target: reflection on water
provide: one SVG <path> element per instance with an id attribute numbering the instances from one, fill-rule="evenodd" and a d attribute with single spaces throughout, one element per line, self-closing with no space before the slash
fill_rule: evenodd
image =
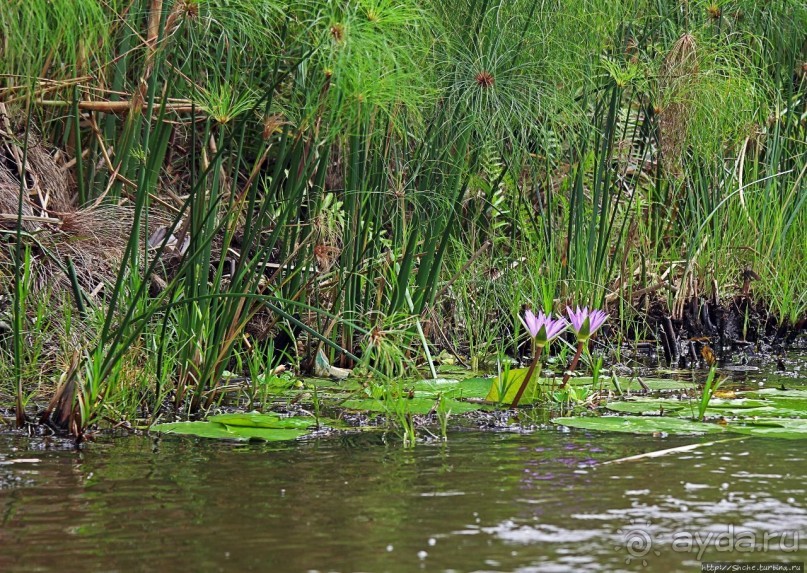
<path id="1" fill-rule="evenodd" d="M 0 510 L 2 514 L 0 571 L 458 571 L 495 571 L 638 570 L 646 563 L 652 571 L 694 571 L 699 560 L 805 560 L 807 529 L 807 497 L 801 471 L 806 457 L 799 442 L 746 440 L 721 443 L 679 455 L 604 466 L 597 462 L 699 441 L 695 438 L 629 437 L 544 429 L 531 434 L 465 433 L 451 435 L 449 445 L 419 446 L 413 452 L 385 445 L 374 435 L 282 445 L 236 445 L 181 438 L 164 439 L 134 438 L 92 445 L 83 452 L 35 449 L 42 444 L 8 436 L 0 439 Z"/>
<path id="2" fill-rule="evenodd" d="M 641 437 L 547 428 L 526 434 L 465 432 L 451 433 L 448 445 L 421 444 L 412 452 L 385 443 L 377 433 L 276 445 L 241 445 L 188 438 L 127 438 L 90 444 L 82 451 L 59 449 L 39 439 L 0 434 L 0 572 L 71 571 L 169 572 L 246 571 L 390 572 L 433 571 L 700 571 L 700 561 L 805 561 L 807 557 L 807 498 L 804 477 L 806 451 L 801 441 L 733 439 L 663 457 L 606 465 L 601 462 L 715 439 Z"/>

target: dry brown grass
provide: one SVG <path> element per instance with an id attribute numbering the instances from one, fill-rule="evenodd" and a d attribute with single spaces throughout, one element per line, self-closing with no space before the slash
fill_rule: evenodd
<path id="1" fill-rule="evenodd" d="M 15 231 L 20 188 L 20 180 L 24 170 L 25 186 L 22 229 L 27 233 L 26 241 L 32 248 L 32 271 L 35 277 L 34 288 L 38 290 L 49 289 L 61 290 L 70 288 L 69 281 L 63 270 L 70 260 L 73 264 L 82 287 L 88 295 L 98 296 L 103 292 L 104 286 L 114 280 L 131 231 L 133 220 L 133 209 L 128 206 L 104 204 L 97 207 L 77 208 L 72 181 L 57 162 L 59 153 L 48 149 L 34 136 L 29 136 L 26 167 L 22 168 L 22 142 L 4 132 L 0 137 L 0 229 Z M 166 222 L 166 217 L 158 212 L 149 217 L 151 230 Z M 0 251 L 0 260 L 10 265 L 9 250 Z"/>
<path id="2" fill-rule="evenodd" d="M 695 37 L 688 33 L 681 36 L 664 59 L 660 75 L 659 85 L 661 108 L 659 112 L 661 151 L 664 164 L 667 174 L 677 177 L 681 175 L 683 154 L 692 113 L 691 104 L 688 100 L 691 83 L 695 81 L 698 73 L 697 49 Z"/>

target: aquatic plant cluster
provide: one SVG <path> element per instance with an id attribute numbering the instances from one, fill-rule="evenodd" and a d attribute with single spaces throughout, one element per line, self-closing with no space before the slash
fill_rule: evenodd
<path id="1" fill-rule="evenodd" d="M 572 372 L 585 369 L 597 380 L 605 350 L 615 350 L 614 361 L 628 362 L 641 344 L 674 366 L 703 367 L 699 352 L 781 346 L 797 341 L 807 323 L 807 5 L 801 1 L 557 0 L 339 0 L 32 0 L 0 3 L 0 374 L 0 408 L 21 427 L 38 422 L 73 435 L 114 424 L 138 427 L 212 411 L 224 403 L 238 409 L 327 408 L 310 373 L 342 380 L 352 403 L 389 405 L 410 394 L 406 381 L 456 365 L 475 372 L 509 368 L 532 350 L 528 376 L 498 398 L 515 406 L 528 401 L 542 359 L 571 362 L 555 392 L 581 397 Z M 443 395 L 426 410 L 445 419 L 468 404 Z M 412 409 L 388 406 L 387 413 L 411 429 Z M 525 299 L 541 312 L 523 311 Z"/>
<path id="2" fill-rule="evenodd" d="M 574 310 L 567 306 L 568 323 L 562 316 L 552 320 L 551 314 L 547 315 L 540 311 L 537 316 L 530 310 L 525 311 L 524 320 L 533 342 L 535 357 L 512 403 L 513 409 L 518 406 L 524 391 L 530 381 L 543 349 L 570 327 L 574 331 L 578 344 L 577 350 L 569 369 L 569 373 L 564 378 L 562 386 L 566 385 L 571 374 L 577 366 L 581 353 L 589 340 L 607 320 L 608 316 L 604 311 L 596 309 L 590 310 L 586 307 L 580 308 L 579 306 Z"/>

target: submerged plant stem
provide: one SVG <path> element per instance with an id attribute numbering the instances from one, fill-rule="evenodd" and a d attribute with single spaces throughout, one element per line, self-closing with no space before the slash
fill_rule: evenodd
<path id="1" fill-rule="evenodd" d="M 543 347 L 540 346 L 534 349 L 534 357 L 532 362 L 511 405 L 511 408 L 517 408 L 519 403 L 528 384 L 536 368 L 539 363 Z"/>

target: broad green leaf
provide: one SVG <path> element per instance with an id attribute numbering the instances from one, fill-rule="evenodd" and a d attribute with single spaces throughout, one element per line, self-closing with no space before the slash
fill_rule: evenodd
<path id="1" fill-rule="evenodd" d="M 443 363 L 436 367 L 437 372 L 441 374 L 445 374 L 462 376 L 468 374 L 468 370 L 464 367 L 460 365 L 451 364 Z"/>
<path id="2" fill-rule="evenodd" d="M 256 384 L 267 388 L 280 389 L 280 390 L 293 388 L 298 382 L 298 380 L 292 378 L 279 376 L 269 373 L 261 375 L 253 382 Z"/>
<path id="3" fill-rule="evenodd" d="M 663 391 L 684 390 L 697 388 L 696 384 L 680 380 L 668 379 L 642 378 L 642 381 L 650 391 Z M 644 390 L 642 385 L 637 378 L 623 378 L 619 377 L 615 380 L 604 379 L 610 382 L 610 387 L 623 392 L 636 392 Z"/>
<path id="4" fill-rule="evenodd" d="M 477 378 L 460 380 L 445 379 L 423 380 L 419 381 L 414 384 L 414 390 L 424 396 L 431 396 L 436 398 L 439 393 L 447 397 L 462 398 L 486 398 L 494 379 L 492 378 Z"/>
<path id="5" fill-rule="evenodd" d="M 342 403 L 342 407 L 353 410 L 388 413 L 389 412 L 402 412 L 414 414 L 427 414 L 437 407 L 437 400 L 430 397 L 419 397 L 410 398 L 400 398 L 392 401 L 371 399 L 351 400 Z M 446 399 L 446 407 L 453 415 L 482 409 L 482 405 L 450 399 Z"/>
<path id="6" fill-rule="evenodd" d="M 768 406 L 753 408 L 716 408 L 708 407 L 705 412 L 706 417 L 717 417 L 746 419 L 767 418 L 792 419 L 807 419 L 807 411 L 788 408 L 786 407 L 779 407 L 772 403 Z"/>
<path id="7" fill-rule="evenodd" d="M 807 389 L 794 389 L 784 390 L 776 388 L 765 388 L 763 389 L 743 392 L 743 395 L 753 398 L 774 399 L 803 400 L 807 405 Z"/>
<path id="8" fill-rule="evenodd" d="M 501 403 L 508 405 L 512 403 L 529 369 L 523 368 L 512 370 L 495 378 L 491 379 L 490 387 L 485 399 L 490 402 Z M 559 387 L 562 382 L 562 377 L 537 377 L 534 373 L 521 398 L 520 404 L 529 404 L 534 402 L 546 393 Z M 592 384 L 592 377 L 572 377 L 569 381 L 569 385 L 576 386 L 586 386 Z M 605 385 L 609 379 L 605 378 L 601 380 Z"/>
<path id="9" fill-rule="evenodd" d="M 742 409 L 733 410 L 731 409 L 714 409 L 708 408 L 703 412 L 706 419 L 717 418 L 724 418 L 728 420 L 737 419 L 751 419 L 761 417 L 776 417 L 782 415 L 782 411 L 776 409 L 772 407 L 763 407 L 765 408 Z"/>
<path id="10" fill-rule="evenodd" d="M 712 399 L 705 413 L 706 417 L 724 417 L 728 418 L 737 417 L 745 418 L 750 417 L 777 417 L 782 418 L 807 417 L 807 411 L 800 411 L 783 407 L 778 407 L 774 401 L 743 399 Z M 621 413 L 640 415 L 657 415 L 661 412 L 674 414 L 683 418 L 691 417 L 697 408 L 697 400 L 693 399 L 691 403 L 685 400 L 646 398 L 641 397 L 629 400 L 609 402 L 606 406 L 608 410 Z"/>
<path id="11" fill-rule="evenodd" d="M 794 399 L 787 399 L 771 398 L 769 402 L 779 411 L 786 412 L 781 414 L 776 414 L 775 417 L 794 417 L 803 418 L 807 417 L 807 401 L 805 401 Z"/>
<path id="12" fill-rule="evenodd" d="M 294 429 L 260 428 L 237 426 L 226 426 L 227 430 L 235 435 L 240 439 L 268 441 L 280 441 L 293 440 L 307 434 L 305 430 Z"/>
<path id="13" fill-rule="evenodd" d="M 557 418 L 553 420 L 554 423 L 568 427 L 582 429 L 603 431 L 641 434 L 656 433 L 660 432 L 677 435 L 716 433 L 726 431 L 723 427 L 716 424 L 698 422 L 677 418 L 629 416 L 602 416 L 600 417 L 575 417 Z"/>
<path id="14" fill-rule="evenodd" d="M 503 375 L 494 380 L 486 397 L 488 401 L 507 404 L 512 402 L 528 370 L 527 368 L 508 371 L 507 380 L 503 380 Z M 621 392 L 637 392 L 645 389 L 637 378 L 614 378 L 603 375 L 595 385 L 592 377 L 573 377 L 569 380 L 569 384 L 575 386 L 590 386 L 614 389 Z M 521 400 L 522 404 L 532 403 L 547 391 L 558 388 L 562 381 L 562 377 L 544 378 L 539 379 L 534 377 L 527 386 Z M 641 381 L 651 391 L 676 390 L 683 390 L 697 388 L 694 383 L 676 380 L 648 378 Z M 505 396 L 501 400 L 500 396 Z"/>
<path id="15" fill-rule="evenodd" d="M 469 398 L 477 398 L 482 399 L 486 397 L 495 379 L 490 377 L 486 378 L 477 377 L 464 380 L 461 381 L 459 387 L 460 392 L 458 397 Z"/>
<path id="16" fill-rule="evenodd" d="M 771 406 L 771 402 L 764 400 L 742 399 L 712 399 L 709 403 L 709 408 L 714 409 L 728 409 L 732 410 L 753 409 Z"/>
<path id="17" fill-rule="evenodd" d="M 331 379 L 321 378 L 307 378 L 302 381 L 304 385 L 304 389 L 309 390 L 316 386 L 319 392 L 327 391 L 331 391 L 335 393 L 340 393 L 348 391 L 356 391 L 361 389 L 362 387 L 361 383 L 357 380 L 349 379 L 336 381 Z"/>
<path id="18" fill-rule="evenodd" d="M 660 412 L 669 413 L 676 413 L 684 409 L 690 410 L 688 403 L 683 401 L 670 399 L 639 398 L 627 401 L 613 401 L 606 404 L 606 408 L 611 411 L 622 413 L 645 415 L 659 415 Z"/>
<path id="19" fill-rule="evenodd" d="M 799 419 L 790 419 L 770 418 L 734 423 L 730 423 L 727 428 L 729 431 L 758 437 L 791 439 L 807 439 L 807 420 Z"/>
<path id="20" fill-rule="evenodd" d="M 757 400 L 763 404 L 775 408 L 775 412 L 765 415 L 769 417 L 788 418 L 807 418 L 807 390 L 800 389 L 788 390 L 782 390 L 774 388 L 768 388 L 760 390 L 743 392 L 744 396 L 761 399 Z M 744 399 L 745 402 L 752 402 L 752 399 Z"/>
<path id="21" fill-rule="evenodd" d="M 294 429 L 252 428 L 225 425 L 213 422 L 193 421 L 195 422 L 182 422 L 159 424 L 152 426 L 149 430 L 157 433 L 191 435 L 206 438 L 236 440 L 243 441 L 253 439 L 268 441 L 276 441 L 293 440 L 305 434 L 305 431 Z"/>
<path id="22" fill-rule="evenodd" d="M 259 428 L 292 429 L 306 429 L 315 425 L 315 419 L 308 417 L 283 417 L 277 414 L 270 413 L 264 414 L 252 412 L 253 413 L 238 413 L 214 415 L 209 417 L 208 421 L 228 426 L 250 427 Z"/>

